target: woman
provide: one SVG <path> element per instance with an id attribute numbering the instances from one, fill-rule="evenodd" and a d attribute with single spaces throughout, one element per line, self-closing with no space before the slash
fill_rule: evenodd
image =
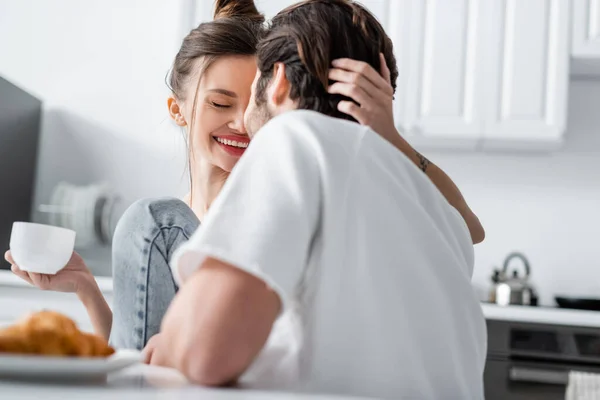
<path id="1" fill-rule="evenodd" d="M 26 273 L 15 266 L 9 251 L 5 257 L 12 265 L 13 272 L 28 282 L 43 289 L 76 293 L 88 311 L 96 332 L 118 347 L 142 349 L 153 335 L 159 332 L 161 320 L 177 290 L 169 266 L 169 260 L 176 249 L 191 236 L 198 226 L 249 142 L 243 123 L 243 117 L 250 98 L 250 88 L 256 72 L 254 53 L 262 31 L 263 17 L 257 10 L 252 0 L 218 0 L 214 21 L 200 25 L 185 38 L 174 62 L 170 82 L 172 94 L 168 99 L 169 113 L 176 124 L 186 129 L 190 152 L 189 161 L 191 184 L 190 194 L 183 201 L 175 199 L 141 200 L 130 207 L 120 221 L 113 240 L 114 316 L 101 294 L 95 281 L 82 259 L 75 253 L 66 267 L 55 276 Z M 394 127 L 392 111 L 392 90 L 389 81 L 389 71 L 384 66 L 383 77 L 370 67 L 352 60 L 337 60 L 330 72 L 331 81 L 337 81 L 328 88 L 331 93 L 346 95 L 362 106 L 356 107 L 349 102 L 340 102 L 340 110 L 367 124 L 402 151 L 425 172 L 463 216 L 476 243 L 481 226 L 450 179 L 416 152 L 403 140 Z"/>

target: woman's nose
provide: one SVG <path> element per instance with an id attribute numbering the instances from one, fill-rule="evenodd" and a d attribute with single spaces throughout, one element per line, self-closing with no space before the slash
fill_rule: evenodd
<path id="1" fill-rule="evenodd" d="M 235 119 L 229 123 L 229 128 L 238 132 L 242 134 L 247 134 L 247 132 L 244 123 L 244 115 L 242 112 L 241 115 L 237 115 Z"/>

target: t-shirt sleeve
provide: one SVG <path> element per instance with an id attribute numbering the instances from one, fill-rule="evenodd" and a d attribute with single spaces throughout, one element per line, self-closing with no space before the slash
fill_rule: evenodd
<path id="1" fill-rule="evenodd" d="M 211 207 L 198 231 L 176 253 L 171 264 L 176 281 L 181 283 L 200 266 L 206 257 L 215 258 L 239 268 L 265 281 L 279 296 L 285 309 L 300 280 L 306 265 L 311 243 L 317 229 L 320 209 L 320 176 L 319 169 L 311 143 L 302 136 L 298 129 L 277 122 L 278 118 L 265 126 L 257 135 L 230 175 L 220 194 Z"/>

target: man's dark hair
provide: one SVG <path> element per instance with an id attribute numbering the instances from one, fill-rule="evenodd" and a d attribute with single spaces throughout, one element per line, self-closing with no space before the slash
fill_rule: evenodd
<path id="1" fill-rule="evenodd" d="M 328 76 L 332 61 L 339 58 L 350 58 L 368 63 L 379 72 L 381 64 L 379 54 L 383 54 L 391 74 L 391 82 L 395 91 L 398 72 L 392 42 L 375 16 L 361 5 L 350 0 L 306 0 L 285 9 L 275 16 L 265 38 L 259 42 L 257 56 L 261 76 L 256 85 L 256 101 L 258 106 L 266 102 L 266 90 L 272 77 L 275 63 L 284 63 L 286 76 L 291 85 L 290 99 L 298 101 L 298 108 L 312 110 L 331 116 L 344 119 L 354 120 L 353 118 L 337 110 L 337 104 L 342 100 L 349 100 L 344 96 L 328 94 L 327 89 L 330 83 Z"/>

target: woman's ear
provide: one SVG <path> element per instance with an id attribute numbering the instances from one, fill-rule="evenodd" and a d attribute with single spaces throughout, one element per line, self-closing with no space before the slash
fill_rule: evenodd
<path id="1" fill-rule="evenodd" d="M 169 96 L 167 102 L 169 113 L 171 117 L 177 125 L 182 127 L 188 125 L 182 113 L 182 108 L 179 104 L 177 100 L 174 96 Z"/>

